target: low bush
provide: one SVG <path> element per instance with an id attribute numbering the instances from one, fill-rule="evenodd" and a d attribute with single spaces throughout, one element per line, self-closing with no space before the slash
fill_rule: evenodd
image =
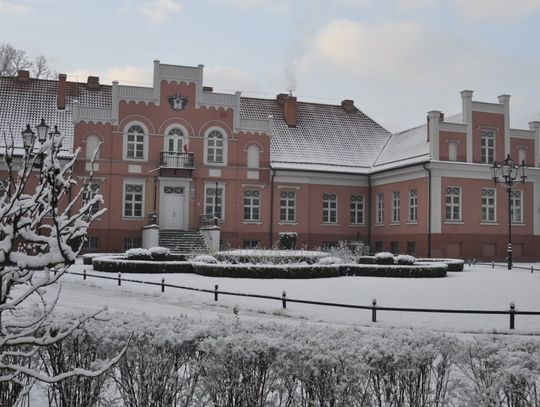
<path id="1" fill-rule="evenodd" d="M 416 260 L 415 257 L 414 257 L 410 255 L 399 255 L 395 257 L 395 262 L 396 264 L 405 265 L 410 265 L 414 264 Z"/>
<path id="2" fill-rule="evenodd" d="M 382 264 L 387 265 L 394 264 L 394 256 L 392 253 L 386 252 L 380 252 L 375 254 L 375 263 L 378 264 Z"/>
<path id="3" fill-rule="evenodd" d="M 218 262 L 216 258 L 210 255 L 198 255 L 191 261 L 199 263 L 218 264 L 216 263 Z"/>
<path id="4" fill-rule="evenodd" d="M 128 260 L 121 257 L 95 257 L 92 263 L 94 270 L 98 271 L 119 273 L 117 272 L 128 273 L 147 273 L 151 274 L 158 273 L 192 273 L 193 271 L 192 263 L 184 261 L 161 261 Z"/>
<path id="5" fill-rule="evenodd" d="M 152 258 L 151 253 L 149 250 L 140 248 L 134 248 L 126 251 L 125 254 L 126 258 L 132 260 L 149 260 Z"/>
<path id="6" fill-rule="evenodd" d="M 92 265 L 92 260 L 97 257 L 101 257 L 105 256 L 110 257 L 124 257 L 124 254 L 106 253 L 88 253 L 82 255 L 83 263 L 85 265 Z"/>
<path id="7" fill-rule="evenodd" d="M 320 258 L 329 256 L 329 254 L 319 251 L 297 250 L 268 250 L 247 249 L 241 250 L 223 251 L 216 253 L 216 258 L 220 261 L 235 264 L 249 263 L 252 264 L 280 264 L 303 263 L 312 264 L 316 263 Z"/>
<path id="8" fill-rule="evenodd" d="M 318 260 L 317 264 L 324 265 L 339 264 L 343 264 L 344 262 L 341 258 L 330 256 L 328 257 L 323 257 Z"/>
<path id="9" fill-rule="evenodd" d="M 160 261 L 165 261 L 169 259 L 171 254 L 170 250 L 165 247 L 161 247 L 157 246 L 159 247 L 153 247 L 149 249 L 151 255 L 151 259 L 153 260 Z"/>
<path id="10" fill-rule="evenodd" d="M 358 259 L 358 264 L 375 264 L 375 257 L 373 256 L 360 256 Z"/>
<path id="11" fill-rule="evenodd" d="M 448 265 L 448 271 L 453 272 L 459 272 L 463 271 L 464 267 L 464 260 L 451 258 L 417 258 L 416 261 L 418 263 L 425 263 L 440 262 L 444 263 Z"/>

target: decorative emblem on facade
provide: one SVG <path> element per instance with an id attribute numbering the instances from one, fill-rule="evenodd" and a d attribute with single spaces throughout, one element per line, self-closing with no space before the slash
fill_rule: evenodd
<path id="1" fill-rule="evenodd" d="M 178 93 L 177 94 L 170 96 L 168 99 L 170 105 L 173 109 L 178 111 L 183 110 L 188 101 L 187 98 Z"/>

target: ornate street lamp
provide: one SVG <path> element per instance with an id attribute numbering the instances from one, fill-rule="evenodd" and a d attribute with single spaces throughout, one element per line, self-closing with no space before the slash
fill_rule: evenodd
<path id="1" fill-rule="evenodd" d="M 24 148 L 27 153 L 29 153 L 36 140 L 36 133 L 37 132 L 37 139 L 41 145 L 49 138 L 52 140 L 52 151 L 57 152 L 61 148 L 62 142 L 61 134 L 55 124 L 53 132 L 48 132 L 50 127 L 46 124 L 44 119 L 42 117 L 41 123 L 36 126 L 36 131 L 32 131 L 28 123 L 26 127 L 21 133 Z M 34 167 L 40 167 L 43 165 L 43 161 L 45 154 L 44 152 L 39 152 L 39 159 L 34 162 Z"/>
<path id="2" fill-rule="evenodd" d="M 512 270 L 512 251 L 511 236 L 512 214 L 512 199 L 511 197 L 513 188 L 521 183 L 524 183 L 527 176 L 527 168 L 524 159 L 519 166 L 515 164 L 508 154 L 501 166 L 494 162 L 491 168 L 493 182 L 494 180 L 495 185 L 499 184 L 506 188 L 508 195 L 508 245 L 507 252 L 508 270 Z"/>
<path id="3" fill-rule="evenodd" d="M 34 141 L 35 133 L 31 129 L 29 124 L 27 124 L 26 129 L 24 129 L 21 133 L 24 149 L 27 151 L 31 148 Z"/>
<path id="4" fill-rule="evenodd" d="M 217 181 L 215 184 L 215 188 L 214 207 L 214 223 L 216 227 L 218 224 L 218 219 L 217 215 L 218 207 L 218 203 L 219 185 Z"/>

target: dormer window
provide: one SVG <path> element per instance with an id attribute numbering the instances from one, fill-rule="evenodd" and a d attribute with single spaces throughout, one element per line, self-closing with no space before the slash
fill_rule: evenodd
<path id="1" fill-rule="evenodd" d="M 487 164 L 493 164 L 495 157 L 495 134 L 494 130 L 488 129 L 481 129 L 481 162 Z"/>

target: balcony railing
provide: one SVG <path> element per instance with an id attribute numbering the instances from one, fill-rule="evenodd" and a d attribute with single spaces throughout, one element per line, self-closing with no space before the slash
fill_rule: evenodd
<path id="1" fill-rule="evenodd" d="M 160 166 L 170 168 L 193 168 L 193 153 L 164 152 L 160 152 Z"/>

